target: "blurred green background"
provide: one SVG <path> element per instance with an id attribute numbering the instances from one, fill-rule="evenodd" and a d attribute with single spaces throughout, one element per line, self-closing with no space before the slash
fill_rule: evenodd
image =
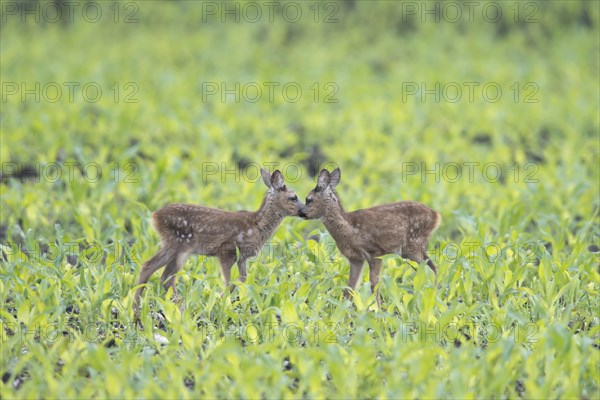
<path id="1" fill-rule="evenodd" d="M 256 165 L 281 169 L 302 199 L 315 184 L 314 172 L 337 165 L 343 172 L 338 192 L 348 210 L 399 200 L 420 200 L 443 214 L 444 222 L 430 245 L 441 270 L 436 286 L 428 274 L 426 286 L 432 291 L 416 300 L 394 294 L 401 281 L 400 293 L 411 298 L 414 283 L 425 278 L 396 260 L 387 260 L 384 296 L 390 306 L 380 318 L 321 296 L 337 297 L 347 278 L 347 263 L 341 258 L 325 267 L 320 261 L 254 263 L 257 290 L 271 283 L 276 293 L 265 301 L 268 319 L 287 312 L 306 322 L 318 318 L 344 325 L 343 334 L 358 347 L 221 346 L 182 340 L 205 360 L 204 376 L 183 382 L 184 371 L 195 369 L 194 357 L 178 362 L 177 318 L 164 330 L 175 336 L 159 360 L 134 361 L 144 346 L 122 346 L 105 353 L 104 347 L 76 340 L 73 346 L 60 348 L 4 336 L 2 396 L 26 397 L 43 389 L 48 396 L 206 396 L 208 397 L 593 397 L 598 395 L 599 3 L 595 1 L 1 1 L 0 73 L 3 91 L 0 109 L 2 184 L 0 184 L 0 237 L 5 255 L 2 264 L 2 321 L 63 321 L 65 310 L 77 308 L 81 319 L 110 319 L 114 307 L 125 325 L 139 265 L 157 249 L 158 237 L 149 225 L 150 212 L 169 202 L 192 202 L 230 210 L 257 208 L 266 190 L 256 173 Z M 401 359 L 420 352 L 422 343 L 396 344 L 387 327 L 396 320 L 438 320 L 447 308 L 465 318 L 494 318 L 508 331 L 515 321 L 535 324 L 542 345 L 524 348 L 502 341 L 474 365 L 475 355 L 480 353 L 479 343 L 471 349 L 427 343 L 422 359 L 403 362 Z M 218 292 L 219 272 L 216 260 L 189 261 L 182 278 L 190 302 L 198 305 L 213 323 L 236 320 L 210 291 Z M 443 252 L 448 243 L 535 243 L 537 264 L 504 259 L 504 264 L 487 270 L 481 258 L 450 257 Z M 98 242 L 109 257 L 87 264 L 80 253 L 46 262 L 14 247 Z M 308 234 L 320 232 L 326 242 L 331 240 L 320 222 L 288 218 L 272 239 L 278 243 L 298 242 L 305 249 Z M 298 308 L 292 289 L 274 283 L 289 280 L 295 271 L 309 271 L 318 282 L 305 308 Z M 220 370 L 247 365 L 258 377 L 232 377 L 230 385 L 210 384 Z M 258 300 L 241 289 L 236 318 L 243 320 Z M 138 246 L 135 260 L 109 258 L 115 244 Z M 145 373 L 124 379 L 130 388 L 112 392 L 103 386 L 139 367 Z M 361 322 L 383 324 L 374 346 L 360 329 Z M 406 372 L 406 377 L 380 379 L 415 365 L 423 371 L 437 368 L 432 377 Z M 150 302 L 170 316 L 157 281 Z M 366 356 L 384 360 L 369 367 L 334 370 L 340 366 L 364 365 Z M 326 374 L 317 367 L 320 359 L 339 360 Z M 281 371 L 281 359 L 291 357 L 295 368 Z M 210 353 L 236 355 L 239 359 L 210 358 Z M 88 359 L 76 362 L 73 353 L 85 351 Z M 165 375 L 147 366 L 158 363 L 165 366 Z M 494 370 L 497 363 L 511 366 L 511 372 Z M 558 377 L 556 369 L 566 366 L 569 377 Z M 168 372 L 182 377 L 171 387 Z M 306 282 L 291 278 L 294 291 Z M 52 374 L 58 358 L 66 367 Z M 20 345 L 30 349 L 28 357 L 20 354 Z M 435 297 L 435 306 L 418 303 Z M 516 310 L 505 313 L 513 298 Z M 366 302 L 368 287 L 360 290 Z"/>
<path id="2" fill-rule="evenodd" d="M 276 163 L 311 161 L 315 164 L 337 163 L 344 174 L 341 190 L 349 207 L 407 198 L 418 198 L 445 212 L 475 209 L 501 197 L 548 189 L 563 205 L 590 215 L 594 204 L 593 198 L 577 207 L 571 201 L 582 200 L 568 191 L 569 181 L 582 172 L 596 179 L 598 116 L 598 5 L 594 2 L 549 2 L 485 3 L 469 7 L 457 2 L 382 2 L 295 3 L 302 14 L 300 20 L 292 24 L 295 9 L 258 4 L 263 16 L 253 24 L 253 8 L 242 2 L 156 2 L 95 3 L 93 8 L 63 6 L 61 22 L 73 14 L 73 23 L 50 22 L 53 10 L 42 3 L 30 15 L 22 8 L 13 15 L 8 2 L 3 2 L 2 29 L 3 131 L 2 161 L 19 163 L 67 161 L 98 163 L 107 176 L 112 162 L 124 169 L 128 161 L 136 163 L 139 184 L 108 185 L 117 202 L 138 200 L 153 210 L 167 201 L 182 200 L 252 208 L 257 205 L 261 187 L 248 189 L 251 199 L 234 196 L 246 187 L 231 179 L 202 179 L 202 162 L 226 163 L 231 170 L 237 162 Z M 434 176 L 398 179 L 403 162 L 425 162 L 429 169 L 436 163 L 495 162 L 506 168 L 529 161 L 539 165 L 538 184 L 527 190 L 521 175 L 510 191 L 487 190 L 501 185 L 460 179 L 457 183 L 435 182 Z M 64 204 L 45 204 L 48 226 L 65 217 Z M 282 87 L 290 83 L 303 90 L 299 101 L 293 103 L 293 87 L 287 100 Z M 411 84 L 434 92 L 437 84 L 448 89 L 434 94 L 410 94 Z M 304 192 L 313 184 L 306 169 L 295 187 Z M 64 202 L 70 190 L 59 185 L 40 185 L 49 194 L 58 189 Z M 51 199 L 35 196 L 31 203 L 20 201 L 19 207 L 38 206 Z M 488 102 L 482 88 L 489 83 L 502 89 L 500 97 L 490 88 Z M 7 208 L 2 221 L 13 225 L 16 216 Z M 222 100 L 222 85 L 238 94 Z M 83 185 L 88 192 L 103 191 L 103 185 Z M 215 95 L 202 90 L 214 82 L 219 88 Z M 453 24 L 455 5 L 461 5 L 461 17 Z M 274 94 L 271 102 L 265 82 L 273 82 Z M 263 90 L 258 100 L 253 102 L 255 84 Z M 6 86 L 9 82 L 20 86 L 15 94 Z M 473 83 L 473 102 L 468 95 L 468 83 Z M 494 194 L 493 199 L 483 199 L 481 191 Z M 454 103 L 456 85 L 463 91 Z M 38 220 L 34 226 L 41 230 L 46 224 Z M 229 9 L 239 10 L 239 15 L 226 14 Z"/>

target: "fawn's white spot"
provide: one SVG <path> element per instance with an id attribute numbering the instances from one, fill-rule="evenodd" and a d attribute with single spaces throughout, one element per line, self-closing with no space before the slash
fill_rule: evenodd
<path id="1" fill-rule="evenodd" d="M 188 224 L 188 220 L 183 217 L 179 217 L 177 218 L 178 224 L 177 222 L 178 227 L 186 227 Z"/>
<path id="2" fill-rule="evenodd" d="M 186 242 L 190 242 L 190 238 L 192 237 L 192 232 L 177 230 L 175 231 L 176 239 L 178 242 L 182 242 L 185 240 Z"/>
<path id="3" fill-rule="evenodd" d="M 242 240 L 243 242 L 244 235 L 243 233 L 239 233 L 236 237 L 237 240 L 241 242 Z"/>

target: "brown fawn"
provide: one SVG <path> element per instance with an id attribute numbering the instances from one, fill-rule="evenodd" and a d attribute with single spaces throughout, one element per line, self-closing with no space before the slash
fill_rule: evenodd
<path id="1" fill-rule="evenodd" d="M 191 254 L 219 257 L 221 269 L 226 288 L 233 289 L 230 283 L 230 272 L 233 265 L 237 260 L 240 281 L 244 282 L 246 278 L 246 261 L 258 254 L 263 246 L 286 216 L 298 216 L 299 212 L 304 206 L 293 191 L 286 187 L 283 176 L 279 170 L 274 171 L 272 175 L 267 171 L 261 168 L 261 176 L 269 190 L 256 212 L 242 211 L 232 212 L 190 204 L 168 204 L 152 214 L 153 223 L 161 238 L 162 247 L 154 256 L 144 263 L 141 269 L 138 282 L 139 287 L 135 293 L 133 308 L 137 313 L 145 286 L 152 274 L 166 264 L 161 280 L 165 290 L 172 288 L 173 295 L 176 299 L 175 276 Z M 235 253 L 239 249 L 239 259 Z"/>
<path id="2" fill-rule="evenodd" d="M 335 189 L 341 178 L 341 171 L 337 167 L 332 173 L 325 169 L 320 172 L 316 187 L 307 195 L 305 207 L 300 210 L 299 216 L 308 219 L 321 219 L 327 229 L 334 239 L 340 251 L 350 262 L 349 288 L 355 290 L 365 260 L 369 264 L 371 289 L 375 294 L 378 304 L 381 305 L 379 290 L 375 293 L 381 269 L 381 259 L 377 257 L 389 254 L 396 254 L 419 263 L 426 262 L 435 274 L 436 266 L 426 254 L 429 237 L 441 225 L 441 214 L 416 201 L 403 201 L 350 212 L 344 211 Z M 347 288 L 344 295 L 349 298 L 350 292 Z"/>

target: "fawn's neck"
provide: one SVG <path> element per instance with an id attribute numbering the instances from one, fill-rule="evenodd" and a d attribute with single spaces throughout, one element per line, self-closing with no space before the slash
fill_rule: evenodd
<path id="1" fill-rule="evenodd" d="M 255 212 L 254 219 L 255 223 L 257 227 L 260 232 L 260 239 L 265 242 L 274 232 L 277 228 L 283 219 L 283 216 L 280 216 L 271 205 L 271 200 L 268 198 L 266 198 L 261 205 L 259 209 Z"/>
<path id="2" fill-rule="evenodd" d="M 326 208 L 322 221 L 329 232 L 336 241 L 336 242 L 343 241 L 350 241 L 354 236 L 354 229 L 348 220 L 346 213 L 341 206 L 339 202 L 335 202 Z"/>

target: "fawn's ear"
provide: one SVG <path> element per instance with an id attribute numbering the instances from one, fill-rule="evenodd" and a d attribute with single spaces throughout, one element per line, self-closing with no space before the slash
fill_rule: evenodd
<path id="1" fill-rule="evenodd" d="M 271 179 L 271 174 L 267 171 L 265 169 L 261 168 L 261 175 L 264 182 L 266 186 L 270 189 L 272 188 Z"/>
<path id="2" fill-rule="evenodd" d="M 337 168 L 332 171 L 330 175 L 330 180 L 329 184 L 332 189 L 334 189 L 337 185 L 339 182 L 341 178 L 341 172 L 339 168 Z"/>
<path id="3" fill-rule="evenodd" d="M 283 176 L 279 170 L 275 170 L 272 175 L 270 179 L 271 179 L 271 184 L 274 189 L 279 190 L 284 190 L 285 188 L 285 184 Z"/>
<path id="4" fill-rule="evenodd" d="M 324 189 L 329 185 L 331 176 L 330 175 L 329 171 L 325 169 L 323 169 L 320 173 L 318 177 L 316 189 L 319 191 Z"/>

